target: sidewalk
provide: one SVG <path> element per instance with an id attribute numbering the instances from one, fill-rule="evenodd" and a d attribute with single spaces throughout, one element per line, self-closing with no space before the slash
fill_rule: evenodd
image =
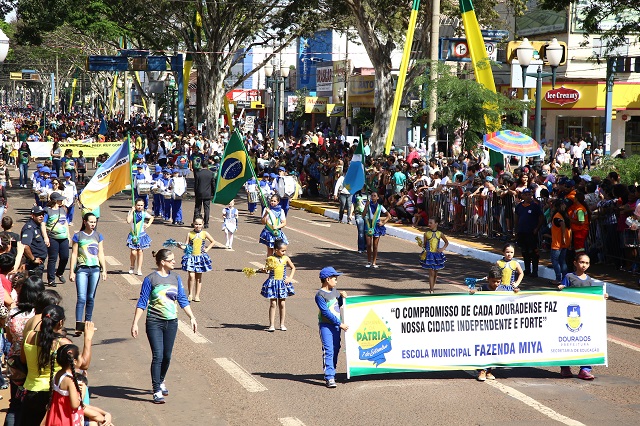
<path id="1" fill-rule="evenodd" d="M 637 279 L 629 273 L 617 271 L 613 267 L 605 265 L 592 265 L 589 271 L 589 275 L 605 284 L 607 293 L 613 298 L 640 305 L 640 289 Z M 470 240 L 464 239 L 464 235 L 456 234 L 447 234 L 449 244 L 447 251 L 492 263 L 502 258 L 501 250 L 503 242 L 486 238 L 474 238 Z M 317 200 L 297 199 L 290 202 L 291 207 L 302 209 L 336 220 L 338 219 L 338 204 L 334 202 Z M 422 237 L 423 231 L 408 225 L 388 223 L 387 228 L 387 234 L 409 241 L 414 241 L 417 236 Z M 540 260 L 539 277 L 551 280 L 556 278 L 547 253 L 542 253 L 543 258 Z"/>

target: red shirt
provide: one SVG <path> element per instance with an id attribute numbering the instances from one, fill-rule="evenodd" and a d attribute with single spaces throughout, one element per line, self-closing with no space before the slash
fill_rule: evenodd
<path id="1" fill-rule="evenodd" d="M 2 286 L 7 293 L 10 294 L 11 294 L 12 289 L 12 285 L 11 281 L 7 279 L 7 278 L 4 274 L 0 274 L 0 281 L 2 284 Z M 1 300 L 0 302 L 1 304 Z"/>

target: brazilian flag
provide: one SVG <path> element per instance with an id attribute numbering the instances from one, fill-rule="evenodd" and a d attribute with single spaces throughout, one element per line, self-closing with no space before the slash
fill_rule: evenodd
<path id="1" fill-rule="evenodd" d="M 228 143 L 225 148 L 224 154 L 218 172 L 216 190 L 212 203 L 227 205 L 238 193 L 245 182 L 251 178 L 252 174 L 250 161 L 241 136 L 237 129 L 232 135 Z"/>

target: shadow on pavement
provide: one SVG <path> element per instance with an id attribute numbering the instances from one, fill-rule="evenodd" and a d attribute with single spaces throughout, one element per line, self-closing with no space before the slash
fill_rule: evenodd
<path id="1" fill-rule="evenodd" d="M 104 339 L 102 340 L 98 343 L 93 343 L 93 346 L 103 345 L 107 345 L 111 344 L 118 343 L 125 341 L 130 340 L 129 338 L 112 338 L 110 339 Z"/>
<path id="2" fill-rule="evenodd" d="M 151 402 L 149 397 L 150 391 L 146 389 L 141 389 L 118 386 L 90 386 L 91 397 L 96 396 L 129 400 L 134 401 Z M 141 395 L 144 395 L 144 398 L 140 398 Z"/>
<path id="3" fill-rule="evenodd" d="M 209 326 L 205 328 L 208 328 L 213 329 L 232 328 L 248 330 L 257 330 L 263 332 L 266 328 L 267 327 L 263 324 L 241 324 L 223 323 L 219 325 L 221 326 Z"/>
<path id="4" fill-rule="evenodd" d="M 625 327 L 640 329 L 640 320 L 636 319 L 625 318 L 608 316 L 607 319 L 607 323 L 609 324 L 613 324 Z"/>
<path id="5" fill-rule="evenodd" d="M 268 373 L 253 373 L 256 375 L 266 379 L 283 380 L 287 380 L 296 382 L 305 383 L 311 385 L 326 387 L 325 381 L 321 373 L 317 374 L 305 374 L 297 375 L 289 373 Z"/>

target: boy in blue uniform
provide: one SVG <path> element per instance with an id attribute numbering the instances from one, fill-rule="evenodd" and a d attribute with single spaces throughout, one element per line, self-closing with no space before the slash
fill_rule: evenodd
<path id="1" fill-rule="evenodd" d="M 332 266 L 323 268 L 320 272 L 319 276 L 322 285 L 315 297 L 315 301 L 319 309 L 318 319 L 319 323 L 319 329 L 323 350 L 323 355 L 324 377 L 328 388 L 336 388 L 335 375 L 341 341 L 341 330 L 347 330 L 348 326 L 340 321 L 340 307 L 347 296 L 345 291 L 338 292 L 336 288 L 337 284 L 337 279 L 342 273 L 336 271 Z"/>

